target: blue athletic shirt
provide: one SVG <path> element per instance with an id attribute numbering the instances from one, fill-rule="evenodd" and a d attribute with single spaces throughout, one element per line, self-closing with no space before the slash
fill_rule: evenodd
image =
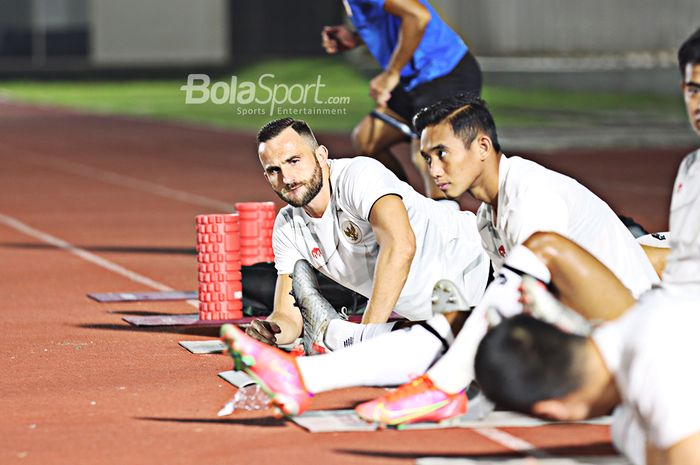
<path id="1" fill-rule="evenodd" d="M 401 85 L 409 91 L 417 86 L 449 74 L 469 50 L 462 40 L 439 16 L 432 6 L 426 0 L 419 0 L 430 13 L 431 17 L 423 36 L 412 58 L 401 71 Z M 397 43 L 400 29 L 401 19 L 384 11 L 384 0 L 344 0 L 349 8 L 350 19 L 357 32 L 382 68 L 386 69 Z"/>

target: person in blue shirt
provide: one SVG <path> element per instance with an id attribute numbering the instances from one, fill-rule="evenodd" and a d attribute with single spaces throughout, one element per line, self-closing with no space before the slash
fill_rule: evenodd
<path id="1" fill-rule="evenodd" d="M 370 81 L 369 93 L 376 103 L 376 110 L 409 125 L 412 117 L 418 110 L 457 93 L 480 94 L 482 79 L 478 63 L 461 38 L 441 18 L 427 0 L 342 0 L 354 30 L 344 25 L 326 26 L 322 32 L 322 44 L 328 54 L 334 54 L 365 45 L 384 70 Z M 402 131 L 369 114 L 354 129 L 352 135 L 353 144 L 359 153 L 374 156 L 404 181 L 407 177 L 402 167 L 391 151 L 391 147 L 408 139 Z M 422 173 L 427 195 L 434 198 L 444 198 L 428 174 L 423 160 L 418 151 L 417 142 L 412 140 L 413 161 Z"/>

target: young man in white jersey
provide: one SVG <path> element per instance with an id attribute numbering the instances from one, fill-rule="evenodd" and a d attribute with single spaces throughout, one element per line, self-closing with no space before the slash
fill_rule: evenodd
<path id="1" fill-rule="evenodd" d="M 700 150 L 686 156 L 680 165 L 674 185 L 670 210 L 670 247 L 660 285 L 644 295 L 623 317 L 600 326 L 586 339 L 559 331 L 542 323 L 522 318 L 511 319 L 496 327 L 481 343 L 476 358 L 476 375 L 486 394 L 499 403 L 524 412 L 561 420 L 577 420 L 606 413 L 616 406 L 610 435 L 616 447 L 636 465 L 655 464 L 682 465 L 700 463 L 700 374 L 695 368 L 700 347 L 696 329 L 700 323 L 700 158 Z M 680 47 L 678 55 L 684 99 L 691 127 L 700 136 L 700 28 Z M 557 338 L 558 360 L 554 361 L 546 343 Z M 517 390 L 509 390 L 506 385 L 517 386 Z"/>
<path id="2" fill-rule="evenodd" d="M 479 341 L 488 330 L 487 309 L 495 305 L 502 314 L 511 315 L 522 311 L 518 290 L 522 282 L 522 275 L 529 275 L 556 288 L 562 301 L 589 319 L 599 320 L 617 317 L 659 279 L 643 250 L 608 205 L 575 180 L 518 157 L 507 157 L 501 152 L 493 120 L 483 101 L 458 96 L 422 110 L 413 121 L 421 131 L 421 151 L 439 188 L 453 199 L 466 192 L 482 202 L 477 217 L 483 245 L 492 261 L 497 276 L 445 355 L 424 375 L 378 399 L 359 405 L 356 410 L 364 419 L 391 424 L 426 420 L 424 412 L 434 419 L 436 411 L 459 401 L 461 394 L 473 379 L 473 360 Z M 601 274 L 591 275 L 581 271 L 581 261 L 599 270 Z M 455 410 L 448 409 L 441 419 L 448 418 Z M 611 286 L 615 298 L 609 298 Z"/>
<path id="3" fill-rule="evenodd" d="M 386 382 L 392 384 L 401 383 L 428 367 L 453 338 L 452 323 L 457 329 L 466 318 L 465 312 L 434 316 L 431 309 L 432 282 L 441 277 L 453 280 L 473 306 L 478 303 L 487 282 L 489 263 L 481 245 L 473 213 L 459 211 L 418 194 L 377 161 L 365 157 L 329 160 L 327 148 L 318 144 L 307 124 L 287 118 L 269 123 L 258 134 L 259 158 L 271 187 L 289 206 L 279 211 L 272 236 L 278 275 L 274 310 L 268 319 L 255 321 L 247 331 L 249 336 L 271 345 L 291 343 L 303 332 L 331 350 L 341 349 L 391 331 L 391 347 L 376 354 L 371 346 L 363 351 L 393 366 Z M 339 319 L 332 308 L 317 319 L 321 322 L 310 326 L 302 317 L 302 312 L 318 313 L 309 300 L 328 304 L 316 293 L 308 264 L 335 281 L 369 298 L 361 325 Z M 423 323 L 395 331 L 395 323 L 386 323 L 392 311 L 411 321 L 428 320 Z M 354 371 L 348 362 L 343 364 L 347 380 L 361 380 L 366 371 L 359 363 Z M 284 409 L 298 410 L 298 406 L 290 405 Z M 297 308 L 289 290 L 295 293 Z"/>
<path id="4" fill-rule="evenodd" d="M 519 311 L 518 294 L 521 273 L 527 273 L 547 282 L 553 281 L 564 295 L 576 296 L 579 289 L 575 284 L 588 281 L 558 256 L 544 263 L 528 248 L 520 245 L 528 239 L 545 244 L 545 251 L 552 249 L 587 257 L 584 246 L 610 268 L 599 265 L 610 275 L 619 274 L 627 289 L 617 306 L 608 306 L 611 312 L 634 301 L 633 297 L 647 290 L 659 279 L 642 249 L 619 219 L 603 201 L 572 179 L 516 157 L 511 160 L 501 154 L 492 117 L 481 101 L 458 96 L 442 102 L 420 113 L 416 120 L 424 129 L 421 141 L 423 152 L 438 186 L 450 197 L 457 197 L 467 190 L 484 204 L 478 215 L 483 245 L 492 260 L 498 276 L 487 291 L 489 306 L 493 300 L 511 302 L 512 311 Z M 479 339 L 487 331 L 483 301 L 473 312 L 446 355 L 429 372 L 386 396 L 358 407 L 358 413 L 365 418 L 387 424 L 444 419 L 466 412 L 464 391 L 473 378 L 473 358 Z M 318 392 L 316 378 L 302 373 L 302 378 L 311 392 Z M 322 365 L 333 356 L 323 356 L 302 364 L 309 366 Z M 595 295 L 583 306 L 599 312 Z M 384 342 L 380 337 L 371 342 L 378 346 Z M 365 365 L 372 368 L 376 364 L 364 360 Z M 283 386 L 275 392 L 286 394 Z M 593 314 L 597 319 L 605 316 Z"/>

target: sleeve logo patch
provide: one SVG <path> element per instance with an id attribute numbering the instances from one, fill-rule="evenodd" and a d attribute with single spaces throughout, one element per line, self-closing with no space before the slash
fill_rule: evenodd
<path id="1" fill-rule="evenodd" d="M 344 220 L 341 226 L 343 232 L 348 241 L 354 244 L 359 243 L 362 239 L 362 234 L 360 228 L 350 220 Z"/>

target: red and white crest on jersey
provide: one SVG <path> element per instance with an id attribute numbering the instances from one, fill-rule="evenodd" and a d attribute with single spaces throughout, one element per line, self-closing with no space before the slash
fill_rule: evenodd
<path id="1" fill-rule="evenodd" d="M 505 257 L 506 256 L 506 252 L 504 246 L 502 245 L 501 244 L 498 248 L 498 252 L 501 257 Z"/>
<path id="2" fill-rule="evenodd" d="M 312 248 L 311 254 L 313 258 L 318 260 L 319 259 L 322 257 L 322 254 L 319 248 L 317 247 L 313 249 Z"/>

